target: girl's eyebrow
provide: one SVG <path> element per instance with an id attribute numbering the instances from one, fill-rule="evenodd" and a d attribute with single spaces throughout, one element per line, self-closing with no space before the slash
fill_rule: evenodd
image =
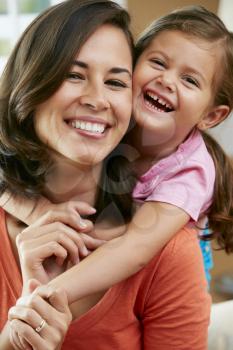
<path id="1" fill-rule="evenodd" d="M 164 56 L 165 59 L 169 59 L 169 57 L 166 53 L 161 50 L 157 49 L 157 50 L 154 49 L 150 51 L 148 49 L 148 54 L 147 55 L 149 56 L 155 54 L 159 54 L 163 56 Z"/>
<path id="2" fill-rule="evenodd" d="M 118 74 L 122 73 L 126 73 L 128 74 L 130 78 L 132 78 L 132 74 L 131 73 L 128 69 L 121 67 L 114 67 L 109 70 L 109 73 Z M 72 62 L 72 65 L 77 66 L 82 68 L 87 69 L 89 68 L 88 64 L 82 61 L 76 60 Z"/>

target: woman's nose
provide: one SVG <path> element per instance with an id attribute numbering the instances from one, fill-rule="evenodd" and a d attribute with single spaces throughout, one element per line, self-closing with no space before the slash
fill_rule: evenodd
<path id="1" fill-rule="evenodd" d="M 104 93 L 103 88 L 95 86 L 90 86 L 85 89 L 82 96 L 79 98 L 80 104 L 84 105 L 91 109 L 95 111 L 99 111 L 107 109 L 111 106 L 107 98 Z"/>

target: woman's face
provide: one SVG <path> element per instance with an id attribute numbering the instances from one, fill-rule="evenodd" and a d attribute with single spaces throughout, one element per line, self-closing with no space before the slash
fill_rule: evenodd
<path id="1" fill-rule="evenodd" d="M 127 129 L 131 115 L 132 97 L 132 59 L 129 45 L 122 29 L 106 24 L 97 29 L 84 44 L 74 60 L 65 80 L 57 92 L 46 101 L 37 107 L 35 114 L 35 129 L 40 140 L 50 148 L 52 155 L 59 155 L 58 159 L 68 159 L 80 165 L 91 166 L 99 164 L 115 147 L 120 141 Z"/>

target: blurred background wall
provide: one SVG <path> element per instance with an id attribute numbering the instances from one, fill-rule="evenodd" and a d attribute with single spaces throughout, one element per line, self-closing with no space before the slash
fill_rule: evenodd
<path id="1" fill-rule="evenodd" d="M 204 0 L 195 2 L 191 0 L 174 0 L 170 1 L 158 0 L 127 0 L 128 8 L 132 16 L 133 21 L 132 22 L 132 27 L 135 34 L 139 33 L 151 22 L 156 18 L 161 16 L 177 8 L 184 6 L 193 5 L 192 4 L 205 6 L 208 9 L 217 14 L 219 5 L 219 0 Z"/>

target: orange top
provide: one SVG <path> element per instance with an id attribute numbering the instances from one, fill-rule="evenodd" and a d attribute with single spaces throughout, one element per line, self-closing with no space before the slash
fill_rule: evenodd
<path id="1" fill-rule="evenodd" d="M 97 304 L 85 314 L 72 323 L 66 337 L 62 350 L 85 350 L 89 349 L 102 350 L 185 350 L 189 349 L 196 350 L 202 350 L 206 349 L 210 307 L 210 298 L 207 289 L 201 254 L 196 234 L 192 230 L 182 229 L 146 267 L 133 276 L 111 288 Z M 14 258 L 6 229 L 4 212 L 0 209 L 0 228 L 1 239 L 0 262 L 1 273 L 0 278 L 0 293 L 1 329 L 7 319 L 8 309 L 14 304 L 19 296 L 22 285 L 21 277 Z"/>
<path id="2" fill-rule="evenodd" d="M 6 225 L 5 214 L 4 210 L 0 207 L 0 329 L 2 329 L 7 319 L 8 310 L 11 306 L 15 305 L 16 301 L 21 294 L 22 286 L 22 278 L 15 259 L 7 231 Z"/>

